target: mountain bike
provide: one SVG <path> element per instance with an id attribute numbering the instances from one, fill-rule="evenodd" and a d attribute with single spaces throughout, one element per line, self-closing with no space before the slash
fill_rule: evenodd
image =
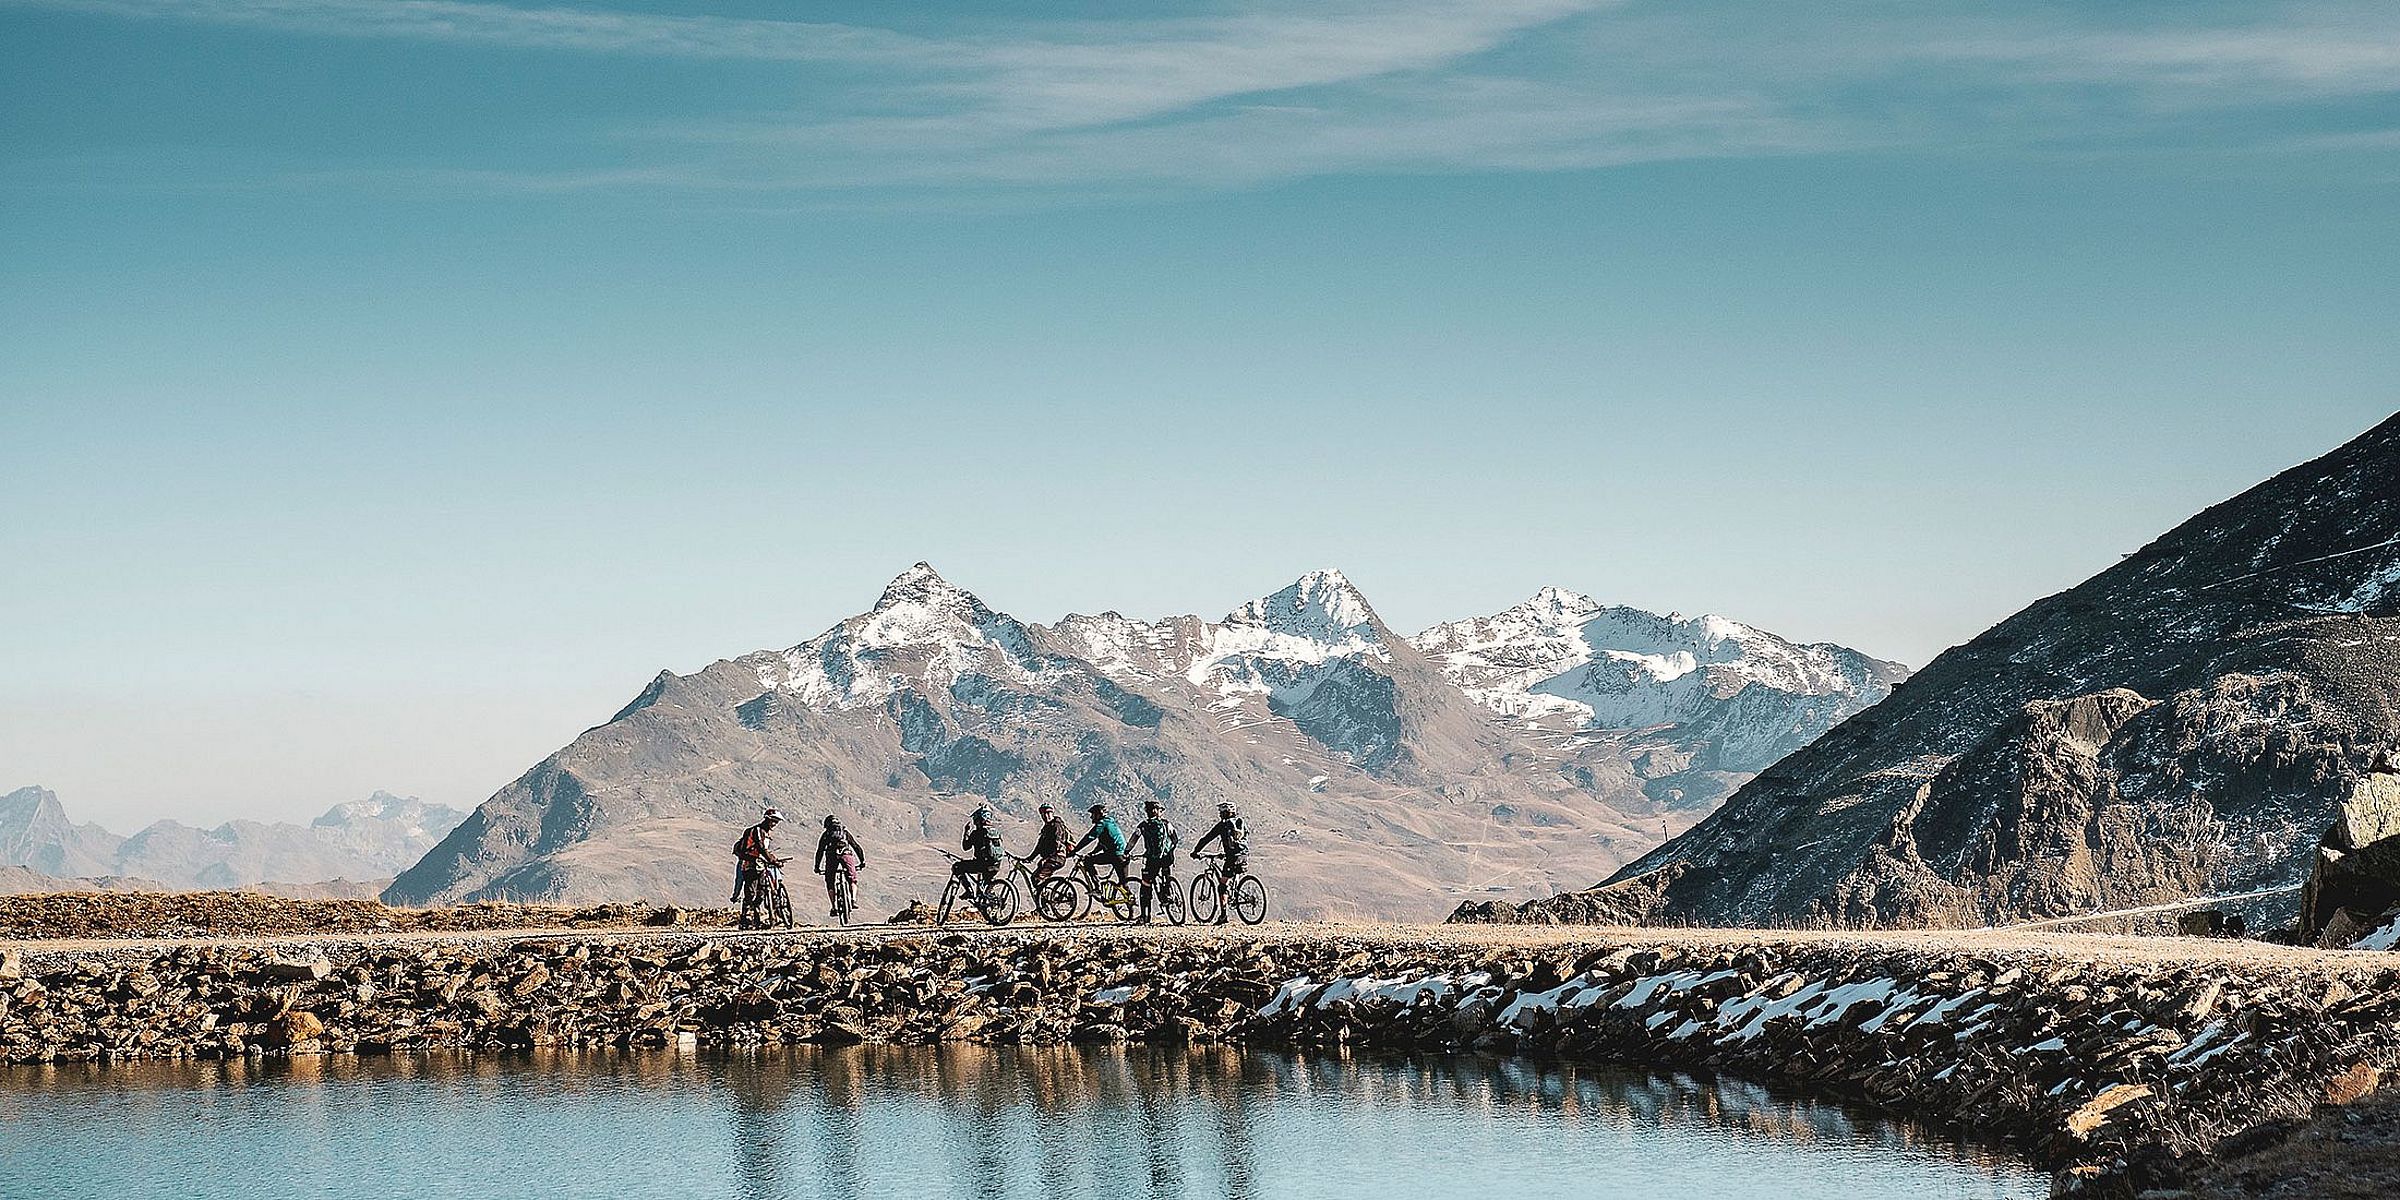
<path id="1" fill-rule="evenodd" d="M 1246 871 L 1227 879 L 1221 854 L 1200 854 L 1195 857 L 1212 862 L 1195 877 L 1189 889 L 1189 905 L 1193 921 L 1205 924 L 1219 921 L 1225 914 L 1226 904 L 1230 903 L 1231 915 L 1238 917 L 1246 924 L 1255 925 L 1265 920 L 1268 910 L 1268 893 L 1264 882 Z"/>
<path id="2" fill-rule="evenodd" d="M 855 907 L 855 881 L 850 870 L 844 868 L 843 863 L 836 861 L 828 874 L 829 891 L 832 898 L 832 915 L 838 925 L 846 926 L 850 923 Z"/>
<path id="3" fill-rule="evenodd" d="M 764 865 L 750 873 L 745 889 L 742 916 L 744 927 L 763 928 L 779 923 L 788 930 L 796 924 L 790 899 L 780 865 Z"/>
<path id="4" fill-rule="evenodd" d="M 1081 896 L 1073 880 L 1056 875 L 1038 881 L 1030 865 L 1037 861 L 1031 856 L 1022 857 L 1011 856 L 1014 865 L 1008 878 L 1020 897 L 1030 897 L 1035 912 L 1045 921 L 1064 922 L 1073 920 L 1080 914 Z"/>
<path id="5" fill-rule="evenodd" d="M 1185 924 L 1190 914 L 1184 887 L 1171 873 L 1163 873 L 1150 883 L 1153 899 L 1159 912 L 1166 917 L 1169 924 L 1179 926 Z"/>
<path id="6" fill-rule="evenodd" d="M 1076 881 L 1090 898 L 1091 905 L 1104 906 L 1121 921 L 1131 921 L 1139 909 L 1139 895 L 1131 881 L 1119 879 L 1113 870 L 1106 876 L 1099 874 L 1095 860 L 1088 855 L 1081 860 L 1077 869 Z"/>
<path id="7" fill-rule="evenodd" d="M 971 884 L 953 872 L 942 896 L 936 919 L 936 925 L 946 925 L 958 901 L 964 899 L 974 907 L 987 923 L 997 926 L 1005 925 L 1014 919 L 1017 903 L 1016 890 L 1008 878 L 975 876 Z M 968 861 L 944 850 L 944 857 L 955 863 Z"/>

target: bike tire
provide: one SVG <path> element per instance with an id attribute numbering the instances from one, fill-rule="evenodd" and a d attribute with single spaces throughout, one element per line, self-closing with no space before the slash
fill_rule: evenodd
<path id="1" fill-rule="evenodd" d="M 785 929 L 791 929 L 797 925 L 788 889 L 779 878 L 772 884 L 770 922 L 779 922 Z"/>
<path id="2" fill-rule="evenodd" d="M 961 888 L 954 876 L 952 880 L 945 888 L 936 915 L 935 926 L 946 926 L 949 922 L 955 902 L 960 898 Z"/>
<path id="3" fill-rule="evenodd" d="M 987 923 L 996 926 L 1005 926 L 1013 921 L 1017 905 L 1014 887 L 1007 879 L 996 880 L 983 890 L 978 899 L 978 908 Z"/>
<path id="4" fill-rule="evenodd" d="M 1221 900 L 1219 884 L 1214 872 L 1198 875 L 1189 887 L 1187 900 L 1191 921 L 1203 924 L 1212 923 L 1219 917 Z"/>
<path id="5" fill-rule="evenodd" d="M 1111 889 L 1105 899 L 1105 903 L 1110 912 L 1120 921 L 1131 921 L 1139 912 L 1139 896 L 1132 886 L 1111 880 L 1105 886 Z"/>
<path id="6" fill-rule="evenodd" d="M 1054 922 L 1069 922 L 1078 918 L 1082 892 L 1069 880 L 1054 876 L 1043 881 L 1033 889 L 1035 910 L 1043 919 Z"/>
<path id="7" fill-rule="evenodd" d="M 1189 916 L 1185 894 L 1180 884 L 1170 876 L 1157 881 L 1156 898 L 1158 907 L 1171 925 L 1180 926 L 1186 923 Z"/>
<path id="8" fill-rule="evenodd" d="M 834 913 L 837 925 L 848 926 L 854 909 L 853 896 L 853 885 L 847 873 L 836 872 Z"/>
<path id="9" fill-rule="evenodd" d="M 1235 915 L 1247 925 L 1259 925 L 1267 917 L 1269 904 L 1267 889 L 1261 880 L 1252 875 L 1244 874 L 1233 882 L 1230 898 Z"/>

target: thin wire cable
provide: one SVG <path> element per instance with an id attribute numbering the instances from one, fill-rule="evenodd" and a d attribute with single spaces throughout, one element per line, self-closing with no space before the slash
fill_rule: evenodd
<path id="1" fill-rule="evenodd" d="M 2383 542 L 2354 548 L 2305 560 L 2268 567 L 2249 573 L 2200 586 L 2196 591 L 2202 591 L 2255 578 L 2282 570 L 2300 567 L 2379 549 L 2400 545 L 2400 537 L 2394 537 Z"/>

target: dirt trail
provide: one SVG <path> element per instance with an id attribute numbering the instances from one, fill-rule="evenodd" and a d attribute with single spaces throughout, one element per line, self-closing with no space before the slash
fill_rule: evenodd
<path id="1" fill-rule="evenodd" d="M 604 940 L 616 943 L 720 941 L 809 941 L 845 938 L 882 939 L 956 933 L 975 938 L 1006 934 L 1068 938 L 1163 939 L 1255 938 L 1288 939 L 1354 938 L 1365 942 L 1435 946 L 1540 948 L 1568 945 L 1715 947 L 1768 943 L 1784 945 L 1852 945 L 1875 950 L 1960 951 L 1991 956 L 2138 963 L 2240 964 L 2295 969 L 2365 969 L 2400 964 L 2400 953 L 2314 949 L 2221 938 L 2140 937 L 2034 929 L 1955 931 L 1812 931 L 1757 929 L 1670 929 L 1587 926 L 1510 926 L 1271 922 L 1255 927 L 1127 926 L 1103 923 L 1063 926 L 1024 922 L 1005 927 L 957 923 L 937 928 L 919 925 L 861 925 L 760 932 L 689 926 L 625 928 L 543 927 L 465 931 L 340 932 L 265 936 L 0 940 L 30 957 L 155 955 L 181 946 L 283 948 L 512 943 L 556 939 Z"/>

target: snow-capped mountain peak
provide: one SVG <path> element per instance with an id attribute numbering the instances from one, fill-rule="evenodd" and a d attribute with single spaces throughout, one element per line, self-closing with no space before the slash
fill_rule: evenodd
<path id="1" fill-rule="evenodd" d="M 914 681 L 941 688 L 968 674 L 999 674 L 1023 680 L 1041 678 L 1046 668 L 1019 621 L 987 608 L 977 597 L 943 579 L 927 562 L 917 562 L 886 585 L 873 608 L 788 651 L 749 656 L 763 688 L 795 694 L 809 707 L 845 709 L 880 703 Z"/>
<path id="2" fill-rule="evenodd" d="M 948 582 L 928 562 L 918 561 L 897 576 L 884 588 L 874 607 L 873 612 L 912 607 L 958 612 L 983 611 L 983 605 L 975 596 Z"/>
<path id="3" fill-rule="evenodd" d="M 1529 600 L 1492 616 L 1450 622 L 1430 628 L 1411 641 L 1478 703 L 1509 716 L 1559 718 L 1592 730 L 1638 730 L 1667 725 L 1719 725 L 1725 746 L 1746 747 L 1732 757 L 1747 770 L 1757 770 L 1829 723 L 1878 701 L 1905 671 L 1841 647 L 1797 644 L 1720 616 L 1660 615 L 1625 606 L 1608 606 L 1566 589 L 1544 588 Z M 1742 719 L 1730 725 L 1726 703 L 1743 694 Z"/>
<path id="4" fill-rule="evenodd" d="M 1227 625 L 1258 625 L 1278 633 L 1335 643 L 1368 632 L 1376 621 L 1375 614 L 1357 588 L 1339 570 L 1317 570 L 1306 573 L 1289 586 L 1269 596 L 1249 602 L 1226 617 Z"/>

